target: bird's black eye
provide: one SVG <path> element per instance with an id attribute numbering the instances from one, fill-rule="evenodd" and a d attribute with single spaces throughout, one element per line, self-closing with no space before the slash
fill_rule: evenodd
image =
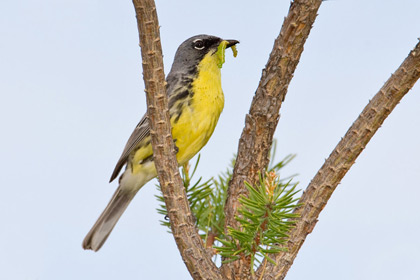
<path id="1" fill-rule="evenodd" d="M 198 39 L 194 41 L 193 44 L 194 48 L 198 50 L 201 50 L 205 48 L 205 45 L 203 40 L 199 39 Z"/>

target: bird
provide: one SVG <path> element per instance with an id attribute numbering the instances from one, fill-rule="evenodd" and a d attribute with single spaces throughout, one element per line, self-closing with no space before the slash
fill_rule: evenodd
<path id="1" fill-rule="evenodd" d="M 206 145 L 214 130 L 224 106 L 224 96 L 221 85 L 221 68 L 224 61 L 225 49 L 231 48 L 236 57 L 236 45 L 240 42 L 236 40 L 225 40 L 215 36 L 202 34 L 194 36 L 184 41 L 177 49 L 171 69 L 166 78 L 166 92 L 168 100 L 168 105 L 177 161 L 180 166 L 184 165 Z M 158 175 L 155 168 L 151 142 L 149 121 L 146 113 L 132 132 L 110 178 L 110 182 L 117 178 L 121 170 L 125 165 L 125 169 L 119 178 L 119 185 L 108 204 L 83 241 L 82 248 L 97 251 L 101 248 L 125 210 L 139 190 L 149 181 Z"/>

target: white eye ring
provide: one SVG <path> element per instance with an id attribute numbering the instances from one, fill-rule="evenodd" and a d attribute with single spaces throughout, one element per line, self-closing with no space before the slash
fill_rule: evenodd
<path id="1" fill-rule="evenodd" d="M 195 49 L 200 50 L 204 49 L 205 47 L 203 40 L 199 39 L 197 39 L 193 41 L 194 47 Z"/>

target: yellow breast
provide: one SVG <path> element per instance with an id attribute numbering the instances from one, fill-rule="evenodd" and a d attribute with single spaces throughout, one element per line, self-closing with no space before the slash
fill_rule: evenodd
<path id="1" fill-rule="evenodd" d="M 177 155 L 178 164 L 182 165 L 188 161 L 201 150 L 202 147 L 207 143 L 213 132 L 224 106 L 224 97 L 221 86 L 221 76 L 220 69 L 217 65 L 218 59 L 216 55 L 207 54 L 198 65 L 198 73 L 192 84 L 192 90 L 194 94 L 173 105 L 172 110 L 177 110 L 178 105 L 182 106 L 182 114 L 171 114 L 172 135 L 178 150 Z M 141 142 L 128 166 L 134 174 L 146 171 L 155 174 L 155 170 L 154 165 L 149 165 L 150 161 L 143 164 L 145 159 L 151 159 L 152 153 L 152 149 L 149 136 Z"/>
<path id="2" fill-rule="evenodd" d="M 214 130 L 224 105 L 224 97 L 221 86 L 221 76 L 220 69 L 217 65 L 218 59 L 215 55 L 207 54 L 203 59 L 198 66 L 198 74 L 192 85 L 192 90 L 194 93 L 188 106 L 184 107 L 183 112 L 175 124 L 174 120 L 174 116 L 171 120 L 173 137 L 176 141 L 175 144 L 178 148 L 177 159 L 180 165 L 184 164 L 200 151 L 203 146 L 207 143 Z"/>

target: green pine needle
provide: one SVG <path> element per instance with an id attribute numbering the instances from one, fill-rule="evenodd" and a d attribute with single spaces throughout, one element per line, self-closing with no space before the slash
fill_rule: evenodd
<path id="1" fill-rule="evenodd" d="M 298 217 L 291 212 L 298 206 L 295 196 L 297 192 L 295 189 L 297 185 L 290 182 L 282 183 L 275 171 L 267 172 L 265 176 L 260 178 L 259 185 L 253 187 L 250 183 L 245 183 L 248 193 L 248 197 L 242 196 L 239 200 L 241 206 L 238 210 L 239 216 L 235 217 L 241 226 L 239 230 L 231 228 L 228 229 L 228 235 L 227 239 L 218 239 L 222 246 L 215 247 L 218 253 L 224 257 L 224 262 L 230 262 L 233 258 L 237 259 L 239 251 L 242 258 L 249 258 L 251 265 L 252 272 L 260 262 L 258 258 L 265 258 L 272 263 L 274 261 L 267 255 L 280 252 L 287 249 L 281 245 L 287 242 L 288 238 L 287 234 L 294 225 L 294 223 L 288 220 Z"/>
<path id="2" fill-rule="evenodd" d="M 254 274 L 254 270 L 261 263 L 263 258 L 275 264 L 269 255 L 288 250 L 284 245 L 289 238 L 288 233 L 295 224 L 293 220 L 299 217 L 292 212 L 298 206 L 296 194 L 300 191 L 296 189 L 297 183 L 291 182 L 295 175 L 283 178 L 279 176 L 281 169 L 293 160 L 294 155 L 289 155 L 276 164 L 272 164 L 275 155 L 276 141 L 273 141 L 270 164 L 267 173 L 260 177 L 258 184 L 254 185 L 244 182 L 248 192 L 248 197 L 242 196 L 238 199 L 241 205 L 235 218 L 240 223 L 240 229 L 228 228 L 226 234 L 224 229 L 225 223 L 224 209 L 229 183 L 232 177 L 233 161 L 227 171 L 214 178 L 204 181 L 201 177 L 196 180 L 194 178 L 200 159 L 199 155 L 191 173 L 189 164 L 182 166 L 181 172 L 183 181 L 192 212 L 196 219 L 196 225 L 203 242 L 207 247 L 212 246 L 215 250 L 214 252 L 222 257 L 222 262 L 226 263 L 245 258 L 250 261 L 251 273 Z M 156 196 L 159 202 L 158 213 L 166 217 L 159 222 L 170 229 L 170 224 L 167 219 L 167 210 L 162 196 Z"/>

